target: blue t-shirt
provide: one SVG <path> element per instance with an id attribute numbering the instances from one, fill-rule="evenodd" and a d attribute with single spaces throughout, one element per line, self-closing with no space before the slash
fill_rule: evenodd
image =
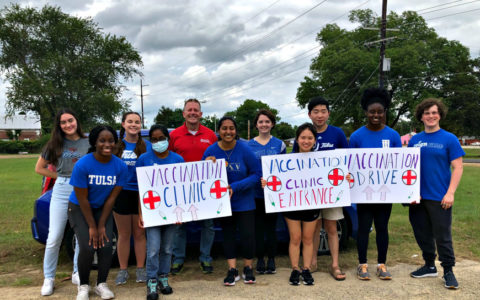
<path id="1" fill-rule="evenodd" d="M 382 130 L 378 131 L 374 131 L 370 130 L 365 126 L 363 126 L 351 134 L 349 144 L 351 148 L 385 148 L 402 147 L 401 139 L 399 134 L 394 130 L 388 126 L 385 126 Z"/>
<path id="2" fill-rule="evenodd" d="M 122 154 L 121 158 L 128 167 L 128 173 L 127 182 L 123 189 L 127 190 L 138 191 L 138 187 L 137 182 L 135 165 L 137 160 L 137 156 L 135 152 L 136 143 L 131 143 L 124 140 L 123 141 L 125 144 L 125 148 Z M 143 141 L 146 143 L 146 152 L 152 151 L 152 147 L 150 142 L 146 140 Z"/>
<path id="3" fill-rule="evenodd" d="M 348 143 L 345 135 L 342 129 L 331 125 L 328 125 L 327 129 L 323 132 L 319 133 L 317 131 L 316 138 L 316 143 L 314 151 L 334 150 L 338 148 L 348 148 Z M 297 143 L 295 139 L 292 150 L 292 153 L 298 153 L 299 151 Z"/>
<path id="4" fill-rule="evenodd" d="M 254 198 L 255 192 L 255 187 L 260 180 L 261 174 L 261 170 L 259 166 L 257 158 L 246 142 L 239 140 L 238 139 L 235 146 L 232 150 L 224 151 L 218 146 L 218 142 L 208 147 L 205 151 L 202 160 L 209 156 L 213 156 L 217 159 L 225 158 L 227 165 L 226 169 L 228 181 L 233 191 L 233 195 L 231 199 L 231 203 L 232 211 L 237 212 L 254 210 L 256 206 Z"/>
<path id="5" fill-rule="evenodd" d="M 88 200 L 92 208 L 99 208 L 103 205 L 115 186 L 119 186 L 123 187 L 126 183 L 127 173 L 127 167 L 120 158 L 112 155 L 110 161 L 106 163 L 102 163 L 96 160 L 92 152 L 84 156 L 75 164 L 70 181 L 71 185 L 78 188 L 88 188 Z M 69 201 L 75 204 L 80 205 L 74 190 L 69 198 Z"/>
<path id="6" fill-rule="evenodd" d="M 451 174 L 450 163 L 454 160 L 465 155 L 465 153 L 455 135 L 442 129 L 432 133 L 421 132 L 412 137 L 408 145 L 410 147 L 420 147 L 420 154 L 421 160 L 420 171 L 420 194 L 423 199 L 441 201 L 446 193 L 450 184 Z"/>
<path id="7" fill-rule="evenodd" d="M 277 138 L 272 136 L 267 144 L 263 145 L 252 139 L 247 142 L 249 146 L 254 153 L 258 160 L 259 167 L 261 170 L 261 157 L 267 155 L 286 154 L 286 147 L 285 143 L 281 140 Z M 255 188 L 255 198 L 264 198 L 264 192 L 261 186 L 260 181 Z"/>
<path id="8" fill-rule="evenodd" d="M 171 151 L 170 150 L 166 158 L 160 158 L 155 155 L 154 151 L 150 151 L 140 155 L 136 162 L 136 167 L 138 167 L 160 165 L 168 164 L 181 163 L 185 162 L 183 158 L 179 155 L 178 154 Z M 137 182 L 136 180 L 135 178 L 135 182 Z"/>

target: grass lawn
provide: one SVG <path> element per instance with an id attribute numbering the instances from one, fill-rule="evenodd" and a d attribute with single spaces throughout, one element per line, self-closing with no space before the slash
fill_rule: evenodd
<path id="1" fill-rule="evenodd" d="M 466 153 L 466 154 L 464 158 L 480 158 L 480 147 L 476 148 L 463 148 Z"/>
<path id="2" fill-rule="evenodd" d="M 40 285 L 42 281 L 42 265 L 44 246 L 35 241 L 31 236 L 30 223 L 33 213 L 33 202 L 40 194 L 41 176 L 34 173 L 35 158 L 0 159 L 0 217 L 0 287 L 7 285 Z M 454 248 L 458 259 L 465 258 L 480 261 L 480 202 L 476 199 L 480 191 L 480 186 L 476 181 L 480 176 L 480 167 L 466 166 L 460 186 L 456 194 L 453 217 L 453 232 Z M 398 205 L 394 205 L 390 225 L 390 244 L 388 258 L 388 264 L 395 264 L 400 262 L 420 264 L 422 260 L 420 251 L 414 239 L 411 227 L 408 220 L 408 209 Z M 357 263 L 357 254 L 354 240 L 350 239 L 348 248 L 341 253 L 340 261 L 343 268 L 353 268 Z M 71 271 L 71 264 L 62 250 L 58 268 L 57 277 L 61 278 L 69 275 Z M 220 277 L 224 275 L 223 269 L 227 269 L 225 260 L 222 256 L 221 246 L 216 245 L 214 267 L 221 272 L 214 272 Z M 192 279 L 198 274 L 194 270 L 198 270 L 197 255 L 198 247 L 193 247 L 194 252 L 189 250 L 188 254 L 190 258 L 185 267 L 192 269 Z M 376 262 L 375 230 L 371 235 L 368 255 L 371 263 Z M 277 263 L 279 267 L 289 267 L 289 262 L 286 247 L 282 247 Z M 318 263 L 321 270 L 325 270 L 331 258 L 327 256 L 321 256 Z"/>

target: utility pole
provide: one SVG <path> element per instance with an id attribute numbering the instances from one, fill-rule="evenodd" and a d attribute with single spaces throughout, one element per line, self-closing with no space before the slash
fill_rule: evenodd
<path id="1" fill-rule="evenodd" d="M 149 85 L 143 85 L 142 83 L 142 79 L 140 79 L 140 88 L 141 108 L 142 125 L 142 129 L 145 129 L 144 112 L 143 99 L 143 87 Z"/>
<path id="2" fill-rule="evenodd" d="M 250 120 L 248 120 L 247 125 L 248 123 L 247 128 L 247 140 L 250 140 Z"/>
<path id="3" fill-rule="evenodd" d="M 384 72 L 383 67 L 385 54 L 386 34 L 386 25 L 387 21 L 386 17 L 387 13 L 387 0 L 383 0 L 382 3 L 382 17 L 380 33 L 381 37 L 380 38 L 381 42 L 380 53 L 380 61 L 379 72 L 380 70 L 379 79 L 379 86 L 380 88 L 384 88 Z"/>

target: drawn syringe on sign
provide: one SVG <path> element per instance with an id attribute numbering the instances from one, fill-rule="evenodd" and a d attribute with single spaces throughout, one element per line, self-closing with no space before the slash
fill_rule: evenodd
<path id="1" fill-rule="evenodd" d="M 163 212 L 159 210 L 158 213 L 163 220 L 167 220 L 167 218 L 165 214 Z"/>
<path id="2" fill-rule="evenodd" d="M 220 214 L 222 210 L 223 206 L 223 205 L 221 202 L 219 206 L 217 209 L 217 214 Z"/>
<path id="3" fill-rule="evenodd" d="M 341 190 L 338 194 L 336 198 L 336 199 L 335 203 L 339 201 L 340 200 L 342 195 L 343 195 L 343 190 Z"/>
<path id="4" fill-rule="evenodd" d="M 272 196 L 273 195 L 269 195 L 269 198 L 271 205 L 275 207 L 275 203 Z"/>

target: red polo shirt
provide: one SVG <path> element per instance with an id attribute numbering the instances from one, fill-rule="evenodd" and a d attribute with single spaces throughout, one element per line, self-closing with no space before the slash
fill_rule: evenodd
<path id="1" fill-rule="evenodd" d="M 216 142 L 217 138 L 214 132 L 208 128 L 200 124 L 199 129 L 194 136 L 191 134 L 184 123 L 183 125 L 177 128 L 170 133 L 169 150 L 173 151 L 183 157 L 186 162 L 199 161 L 201 160 L 204 152 L 208 147 Z"/>

